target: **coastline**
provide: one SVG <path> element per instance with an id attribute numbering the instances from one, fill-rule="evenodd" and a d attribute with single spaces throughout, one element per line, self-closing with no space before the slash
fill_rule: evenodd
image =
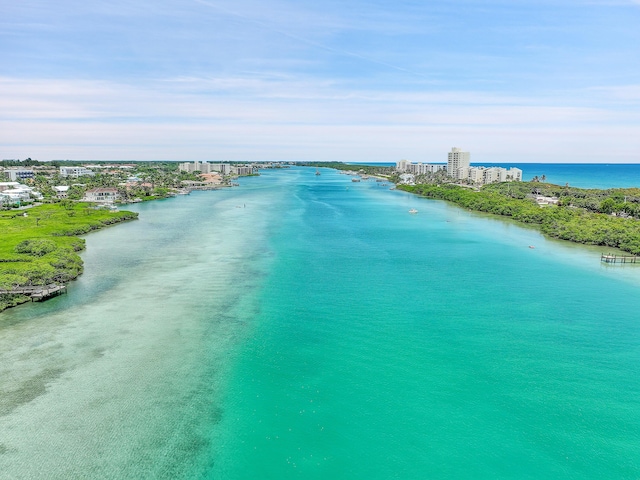
<path id="1" fill-rule="evenodd" d="M 218 194 L 199 193 L 165 203 L 148 202 L 136 207 L 141 220 L 86 237 L 85 273 L 72 284 L 66 298 L 5 312 L 0 322 L 3 383 L 0 470 L 15 478 L 71 478 L 97 472 L 115 478 L 328 478 L 391 478 L 400 470 L 405 478 L 465 477 L 471 461 L 482 478 L 536 472 L 548 478 L 598 476 L 633 477 L 639 466 L 626 460 L 634 457 L 635 436 L 626 426 L 639 420 L 633 405 L 637 339 L 637 269 L 611 269 L 594 261 L 581 245 L 547 239 L 537 231 L 494 216 L 470 212 L 446 202 L 431 202 L 366 181 L 354 186 L 337 172 L 294 169 Z M 406 210 L 417 203 L 419 214 L 411 217 Z M 460 450 L 470 461 L 460 466 Z M 594 448 L 603 454 L 593 460 Z"/>
<path id="2" fill-rule="evenodd" d="M 454 185 L 447 185 L 435 188 L 431 185 L 421 184 L 412 186 L 397 184 L 395 188 L 424 197 L 448 201 L 458 206 L 469 210 L 511 219 L 524 226 L 529 226 L 552 238 L 568 241 L 577 244 L 607 247 L 608 252 L 636 255 L 640 254 L 640 231 L 623 231 L 622 225 L 636 227 L 634 220 L 586 212 L 569 211 L 571 219 L 562 215 L 553 215 L 549 212 L 568 211 L 555 206 L 542 208 L 525 200 L 504 197 L 496 200 L 495 196 L 490 201 L 472 202 L 455 195 L 456 189 L 470 193 L 470 189 Z M 80 226 L 70 214 L 69 221 L 54 236 L 58 237 L 63 236 L 71 238 L 111 225 L 137 218 L 137 214 L 124 211 L 117 213 L 125 215 L 101 219 L 100 222 L 90 221 Z M 12 292 L 5 281 L 1 282 L 4 272 L 14 273 L 11 268 L 0 269 L 0 311 L 30 301 L 31 297 Z M 365 169 L 369 176 L 390 181 L 389 177 L 370 170 L 377 170 L 379 166 L 330 164 L 323 167 L 351 173 L 357 169 Z M 577 221 L 581 228 L 592 223 L 606 224 L 598 230 L 607 230 L 605 236 L 584 235 L 580 237 L 574 235 L 576 227 L 569 224 Z M 80 263 L 73 272 L 66 272 L 65 279 L 58 284 L 65 285 L 82 274 L 82 260 L 77 256 L 72 260 Z M 38 278 L 28 278 L 26 282 L 14 284 L 17 288 L 28 285 L 48 285 Z M 0 264 L 8 264 L 22 261 L 19 259 L 0 257 Z M 41 238 L 41 232 L 33 232 L 33 238 Z M 72 249 L 76 252 L 84 248 L 83 244 L 80 249 L 75 245 Z M 472 192 L 472 195 L 483 196 L 483 192 Z M 18 214 L 10 214 L 14 219 Z M 483 200 L 489 199 L 485 194 Z M 30 209 L 30 213 L 38 212 Z M 310 167 L 316 164 L 306 164 Z M 537 210 L 532 214 L 531 209 Z"/>
<path id="3" fill-rule="evenodd" d="M 450 183 L 421 183 L 412 185 L 396 183 L 394 188 L 423 197 L 447 201 L 470 211 L 485 213 L 514 220 L 520 225 L 535 228 L 548 237 L 577 244 L 604 247 L 608 250 L 600 253 L 602 260 L 607 255 L 630 255 L 640 260 L 640 188 L 586 188 L 570 187 L 568 182 L 563 186 L 538 181 L 526 182 L 488 183 L 480 188 Z M 353 174 L 357 171 L 366 172 L 369 176 L 386 180 L 393 183 L 393 175 L 373 174 L 365 169 L 377 168 L 365 165 L 349 165 L 345 167 L 334 163 L 326 166 L 342 173 Z M 542 195 L 542 201 L 538 202 L 537 196 Z M 635 258 L 629 263 L 637 263 Z M 317 166 L 308 164 L 304 166 Z"/>
<path id="4" fill-rule="evenodd" d="M 82 203 L 72 207 L 57 205 L 41 205 L 19 213 L 9 212 L 0 216 L 0 229 L 4 237 L 3 247 L 0 251 L 0 312 L 37 299 L 43 300 L 50 297 L 41 291 L 58 292 L 65 289 L 67 284 L 80 276 L 83 272 L 83 261 L 77 253 L 85 249 L 85 241 L 78 236 L 139 218 L 137 213 L 128 211 L 111 212 L 94 210 Z"/>
<path id="5" fill-rule="evenodd" d="M 510 218 L 521 224 L 533 226 L 549 237 L 581 244 L 600 246 L 610 249 L 615 249 L 634 255 L 640 255 L 640 222 L 631 218 L 590 211 L 567 204 L 541 206 L 527 198 L 514 198 L 484 189 L 476 191 L 456 185 L 449 184 L 438 186 L 423 184 L 410 186 L 400 184 L 395 188 L 424 197 L 447 201 L 469 210 Z"/>

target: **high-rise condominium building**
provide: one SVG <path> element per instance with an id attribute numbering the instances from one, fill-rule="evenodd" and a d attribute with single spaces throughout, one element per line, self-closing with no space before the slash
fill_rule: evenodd
<path id="1" fill-rule="evenodd" d="M 470 152 L 462 152 L 460 148 L 453 147 L 451 152 L 448 153 L 447 170 L 447 174 L 452 177 L 456 178 L 458 169 L 461 168 L 470 166 Z"/>

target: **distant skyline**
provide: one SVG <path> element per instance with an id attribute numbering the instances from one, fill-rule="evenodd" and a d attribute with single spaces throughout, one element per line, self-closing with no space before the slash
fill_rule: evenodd
<path id="1" fill-rule="evenodd" d="M 453 146 L 471 152 L 472 163 L 640 163 L 640 0 L 452 0 L 382 2 L 378 0 L 297 0 L 157 0 L 84 2 L 77 0 L 3 2 L 0 11 L 0 158 L 211 161 L 264 161 L 275 160 L 379 162 L 444 162 Z"/>

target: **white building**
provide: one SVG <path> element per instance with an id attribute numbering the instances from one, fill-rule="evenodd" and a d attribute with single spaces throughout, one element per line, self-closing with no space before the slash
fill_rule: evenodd
<path id="1" fill-rule="evenodd" d="M 497 182 L 502 182 L 506 181 L 506 177 L 507 171 L 505 168 L 499 167 L 489 167 L 484 169 L 484 184 L 487 184 Z"/>
<path id="2" fill-rule="evenodd" d="M 447 168 L 447 174 L 452 177 L 457 178 L 457 172 L 459 168 L 466 167 L 468 168 L 470 165 L 470 152 L 464 152 L 460 149 L 456 147 L 453 147 L 451 152 L 448 153 Z"/>
<path id="3" fill-rule="evenodd" d="M 75 178 L 86 175 L 91 176 L 96 175 L 93 171 L 87 168 L 83 167 L 79 167 L 73 166 L 74 167 L 66 166 L 60 166 L 60 174 L 62 177 Z"/>
<path id="4" fill-rule="evenodd" d="M 254 172 L 254 168 L 250 166 L 236 166 L 232 168 L 232 172 L 237 175 L 241 176 L 246 175 L 252 175 Z"/>
<path id="5" fill-rule="evenodd" d="M 231 165 L 229 164 L 223 163 L 219 163 L 217 164 L 211 164 L 211 172 L 218 172 L 222 174 L 223 175 L 230 175 L 231 173 Z"/>
<path id="6" fill-rule="evenodd" d="M 192 172 L 194 172 L 195 167 L 197 164 L 197 162 L 185 162 L 183 163 L 179 163 L 178 167 L 179 171 Z"/>
<path id="7" fill-rule="evenodd" d="M 426 164 L 424 165 L 425 171 L 424 173 L 435 173 L 439 171 L 446 171 L 447 166 L 444 164 Z"/>
<path id="8" fill-rule="evenodd" d="M 416 175 L 426 174 L 430 173 L 434 173 L 440 170 L 446 169 L 446 166 L 442 164 L 436 164 L 410 163 L 407 171 Z"/>
<path id="9" fill-rule="evenodd" d="M 31 169 L 9 168 L 4 171 L 6 177 L 11 181 L 21 181 L 27 179 L 31 179 L 35 177 L 35 172 Z"/>
<path id="10" fill-rule="evenodd" d="M 396 163 L 396 170 L 399 172 L 407 172 L 410 164 L 412 163 L 407 160 L 403 159 Z"/>
<path id="11" fill-rule="evenodd" d="M 400 175 L 400 182 L 401 184 L 414 185 L 415 183 L 415 179 L 414 175 L 408 173 L 404 173 Z"/>
<path id="12" fill-rule="evenodd" d="M 514 167 L 512 167 L 508 170 L 507 175 L 507 180 L 516 181 L 522 181 L 522 170 Z"/>
<path id="13" fill-rule="evenodd" d="M 218 172 L 224 175 L 228 175 L 232 173 L 231 170 L 231 165 L 226 163 L 215 163 L 201 162 L 196 161 L 190 162 L 180 163 L 178 167 L 180 171 L 193 172 L 199 172 L 207 174 L 214 172 Z"/>
<path id="14" fill-rule="evenodd" d="M 396 171 L 403 173 L 411 173 L 415 175 L 418 175 L 430 173 L 435 173 L 438 171 L 446 169 L 446 166 L 443 164 L 433 164 L 418 162 L 420 163 L 412 163 L 407 160 L 402 160 L 396 163 Z"/>
<path id="15" fill-rule="evenodd" d="M 513 167 L 509 169 L 502 167 L 495 167 L 473 166 L 468 168 L 466 177 L 456 177 L 459 179 L 465 179 L 472 183 L 479 184 L 487 184 L 495 182 L 520 181 L 522 180 L 522 172 L 520 169 Z"/>
<path id="16" fill-rule="evenodd" d="M 457 169 L 454 173 L 454 178 L 458 180 L 464 180 L 468 179 L 470 167 L 466 166 L 462 166 Z"/>
<path id="17" fill-rule="evenodd" d="M 84 201 L 100 203 L 113 203 L 119 199 L 118 189 L 114 188 L 95 188 L 95 189 L 86 190 L 83 200 Z"/>
<path id="18" fill-rule="evenodd" d="M 57 198 L 63 199 L 68 198 L 68 192 L 70 187 L 62 185 L 63 186 L 53 186 L 53 190 L 55 193 Z"/>
<path id="19" fill-rule="evenodd" d="M 480 184 L 484 183 L 484 173 L 485 167 L 469 167 L 468 178 L 469 181 L 476 184 Z"/>
<path id="20" fill-rule="evenodd" d="M 430 173 L 435 173 L 442 170 L 446 170 L 448 176 L 460 181 L 467 181 L 479 185 L 496 182 L 517 181 L 522 181 L 522 170 L 514 167 L 508 169 L 501 167 L 470 166 L 470 152 L 463 152 L 458 148 L 454 147 L 448 154 L 448 161 L 446 165 L 442 164 L 434 164 L 412 163 L 407 160 L 402 160 L 396 163 L 396 170 L 400 173 L 407 173 L 415 176 Z"/>
<path id="21" fill-rule="evenodd" d="M 34 199 L 38 200 L 42 199 L 42 194 L 30 187 L 16 182 L 2 182 L 0 185 L 0 203 L 15 203 L 28 202 Z"/>
<path id="22" fill-rule="evenodd" d="M 21 185 L 19 182 L 11 181 L 13 182 L 0 182 L 0 192 L 10 189 L 16 188 L 17 187 Z"/>

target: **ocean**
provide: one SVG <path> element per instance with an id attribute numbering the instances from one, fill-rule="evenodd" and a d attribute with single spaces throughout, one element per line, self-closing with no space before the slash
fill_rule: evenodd
<path id="1" fill-rule="evenodd" d="M 335 170 L 294 167 L 240 179 L 239 187 L 130 206 L 141 218 L 86 236 L 85 273 L 60 297 L 0 313 L 0 478 L 335 479 L 514 478 L 640 478 L 640 322 L 640 267 L 602 265 L 599 249 L 547 239 L 537 231 L 500 218 L 468 212 L 446 203 L 417 197 L 372 180 L 355 183 Z M 566 171 L 552 166 L 524 173 L 545 176 L 551 182 L 578 186 L 590 176 L 580 165 Z M 628 166 L 623 175 L 636 187 L 640 166 Z"/>
<path id="2" fill-rule="evenodd" d="M 581 164 L 517 163 L 491 164 L 471 162 L 471 166 L 498 166 L 506 168 L 517 167 L 523 171 L 523 181 L 530 181 L 535 177 L 545 177 L 545 182 L 563 186 L 567 183 L 574 187 L 592 189 L 627 188 L 633 187 L 640 188 L 640 164 Z M 382 163 L 378 165 L 395 166 L 395 163 Z M 359 162 L 352 162 L 351 165 L 366 164 Z"/>
<path id="3" fill-rule="evenodd" d="M 545 182 L 560 185 L 568 184 L 572 187 L 605 189 L 612 188 L 640 188 L 640 164 L 560 164 L 526 163 L 524 164 L 515 164 L 510 165 L 519 168 L 523 171 L 523 181 L 529 181 L 536 176 L 540 178 L 545 175 Z M 509 165 L 503 165 L 508 169 Z"/>

